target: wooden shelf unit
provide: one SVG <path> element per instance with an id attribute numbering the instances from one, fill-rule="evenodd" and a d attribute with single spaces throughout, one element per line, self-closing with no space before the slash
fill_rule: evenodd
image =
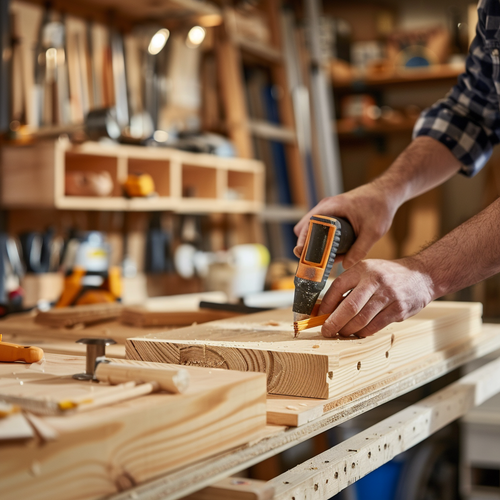
<path id="1" fill-rule="evenodd" d="M 115 25 L 128 28 L 138 23 L 149 22 L 153 20 L 163 25 L 171 26 L 179 23 L 190 24 L 195 23 L 205 26 L 213 26 L 221 24 L 222 18 L 220 7 L 214 3 L 201 0 L 156 0 L 149 2 L 136 2 L 132 0 L 80 0 L 76 2 L 68 2 L 64 0 L 53 0 L 50 5 L 54 10 L 108 24 L 112 19 Z M 46 4 L 45 0 L 24 0 L 30 3 L 43 6 Z"/>
<path id="2" fill-rule="evenodd" d="M 443 81 L 449 80 L 454 81 L 466 68 L 462 65 L 453 65 L 446 64 L 442 65 L 436 65 L 426 68 L 401 70 L 389 72 L 385 72 L 362 77 L 354 77 L 347 79 L 332 79 L 332 84 L 335 91 L 344 90 L 358 90 L 370 87 L 380 87 L 392 85 L 415 84 Z"/>
<path id="3" fill-rule="evenodd" d="M 2 200 L 5 208 L 53 208 L 71 210 L 134 211 L 171 211 L 181 213 L 257 213 L 264 207 L 264 165 L 257 160 L 236 158 L 223 158 L 212 155 L 190 153 L 168 148 L 148 148 L 124 145 L 105 145 L 93 142 L 75 145 L 66 140 L 56 140 L 21 146 L 7 145 L 2 148 Z M 113 179 L 114 187 L 110 196 L 102 197 L 65 196 L 65 173 L 72 170 L 107 171 Z M 127 198 L 123 196 L 121 185 L 129 173 L 146 173 L 152 176 L 158 196 L 143 198 Z"/>

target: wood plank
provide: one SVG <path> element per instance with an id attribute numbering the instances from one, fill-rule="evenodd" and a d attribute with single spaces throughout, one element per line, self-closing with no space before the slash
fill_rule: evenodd
<path id="1" fill-rule="evenodd" d="M 41 443 L 37 438 L 25 443 L 3 443 L 0 449 L 0 480 L 9 498 L 45 498 L 60 499 L 68 497 L 68 491 L 77 491 L 80 498 L 92 499 L 110 495 L 219 452 L 251 442 L 265 429 L 265 380 L 261 374 L 230 373 L 223 370 L 209 370 L 190 367 L 191 384 L 184 394 L 157 393 L 89 412 L 64 416 L 38 417 L 59 435 L 55 441 Z M 59 376 L 69 384 L 74 382 L 67 376 L 84 370 L 84 359 L 80 357 L 48 355 L 43 372 L 35 370 L 29 365 L 3 363 L 0 367 L 0 381 L 17 376 L 26 386 L 40 384 L 41 379 Z"/>
<path id="2" fill-rule="evenodd" d="M 111 338 L 120 344 L 124 344 L 127 338 L 137 336 L 142 336 L 150 334 L 154 335 L 165 331 L 167 327 L 154 327 L 140 328 L 122 324 L 118 321 L 110 321 L 83 327 L 79 324 L 72 328 L 53 328 L 35 323 L 33 315 L 28 314 L 16 314 L 8 317 L 0 321 L 0 329 L 2 333 L 13 335 L 24 338 L 29 337 L 35 345 L 38 339 L 42 340 L 48 337 L 55 339 L 75 342 L 81 338 L 85 337 L 104 338 Z"/>
<path id="3" fill-rule="evenodd" d="M 268 378 L 268 393 L 273 394 L 322 398 L 344 397 L 385 378 L 396 369 L 425 356 L 459 343 L 468 341 L 481 331 L 481 303 L 440 302 L 433 303 L 413 317 L 401 323 L 394 323 L 372 336 L 364 339 L 339 337 L 330 339 L 322 337 L 318 327 L 303 332 L 299 338 L 294 338 L 290 310 L 278 310 L 208 323 L 155 335 L 156 338 L 130 339 L 126 342 L 127 358 L 210 367 L 221 367 L 245 371 L 258 371 L 266 373 Z"/>
<path id="4" fill-rule="evenodd" d="M 228 311 L 204 309 L 200 309 L 193 311 L 152 311 L 142 306 L 130 306 L 124 308 L 119 319 L 121 323 L 137 327 L 162 326 L 179 326 L 192 325 L 194 322 L 199 324 L 220 319 L 229 318 L 241 315 L 241 313 L 236 313 Z"/>
<path id="5" fill-rule="evenodd" d="M 106 321 L 113 320 L 117 318 L 121 315 L 123 307 L 122 303 L 105 303 L 101 304 L 91 304 L 58 308 L 50 309 L 52 310 L 38 312 L 34 320 L 37 324 L 54 328 L 72 328 L 79 324 L 86 325 Z"/>
<path id="6" fill-rule="evenodd" d="M 500 391 L 500 358 L 480 368 L 445 388 L 373 426 L 325 452 L 275 478 L 269 483 L 275 487 L 275 499 L 290 499 L 329 498 L 390 460 L 401 453 L 411 448 L 451 422 L 459 418 Z"/>
<path id="7" fill-rule="evenodd" d="M 351 394 L 344 398 L 317 399 L 288 396 L 268 395 L 267 402 L 267 418 L 268 424 L 293 426 L 301 426 L 317 419 L 323 415 L 337 411 L 347 404 L 355 402 L 362 404 L 368 393 L 372 398 L 384 390 L 393 390 L 395 398 L 402 388 L 402 381 L 414 379 L 411 387 L 427 377 L 428 382 L 469 360 L 471 350 L 479 349 L 486 344 L 492 343 L 492 350 L 496 344 L 500 347 L 498 335 L 499 326 L 484 324 L 481 333 L 473 337 L 470 342 L 465 342 L 457 344 L 429 355 L 396 370 L 385 378 L 366 387 L 362 390 Z"/>

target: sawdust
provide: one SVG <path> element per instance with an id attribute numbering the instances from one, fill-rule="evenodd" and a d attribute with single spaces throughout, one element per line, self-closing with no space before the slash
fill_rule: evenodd
<path id="1" fill-rule="evenodd" d="M 269 321 L 265 323 L 262 324 L 265 326 L 280 326 L 280 323 L 276 321 L 272 320 Z"/>

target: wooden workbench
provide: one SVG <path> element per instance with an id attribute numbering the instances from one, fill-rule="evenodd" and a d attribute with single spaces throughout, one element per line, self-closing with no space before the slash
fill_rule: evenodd
<path id="1" fill-rule="evenodd" d="M 327 499 L 370 472 L 431 435 L 442 427 L 464 415 L 470 409 L 500 391 L 500 360 L 496 360 L 488 366 L 473 373 L 423 401 L 399 413 L 343 443 L 281 475 L 268 483 L 275 488 L 275 499 Z M 500 325 L 485 324 L 478 341 L 444 359 L 425 365 L 394 383 L 374 391 L 296 427 L 268 425 L 267 435 L 256 442 L 204 460 L 112 497 L 112 500 L 129 500 L 136 497 L 142 500 L 178 499 L 262 461 L 436 379 L 463 365 L 500 349 Z"/>
<path id="2" fill-rule="evenodd" d="M 375 385 L 369 392 L 356 395 L 351 401 L 333 408 L 308 398 L 296 398 L 292 403 L 305 409 L 293 422 L 286 420 L 287 425 L 268 425 L 265 432 L 250 443 L 172 471 L 159 478 L 112 496 L 112 500 L 128 500 L 139 498 L 146 500 L 167 499 L 175 500 L 213 484 L 226 477 L 260 462 L 438 378 L 467 363 L 500 349 L 500 325 L 486 325 L 474 341 L 448 351 L 443 355 L 408 366 L 405 374 L 387 385 Z M 452 387 L 443 400 L 455 402 L 449 411 L 445 407 L 440 418 L 435 418 L 431 426 L 424 422 L 430 418 L 421 411 L 433 412 L 429 408 L 442 404 L 443 396 L 439 394 L 434 397 L 434 401 L 405 410 L 403 415 L 393 416 L 390 422 L 383 421 L 371 435 L 365 431 L 350 444 L 344 443 L 313 459 L 314 465 L 309 462 L 279 476 L 267 484 L 275 489 L 275 498 L 298 499 L 310 498 L 327 499 L 350 484 L 430 435 L 441 427 L 465 414 L 470 409 L 500 389 L 500 364 L 490 368 L 490 373 L 481 373 L 467 385 L 461 384 L 463 390 L 476 390 L 476 397 L 464 397 L 463 393 Z M 73 340 L 62 334 L 51 338 L 47 344 L 57 352 L 74 354 Z M 272 416 L 276 408 L 288 402 L 273 396 L 268 396 L 268 421 L 280 422 Z M 21 341 L 20 332 L 11 331 L 17 341 Z M 40 340 L 43 336 L 42 331 L 31 337 Z M 373 454 L 373 460 L 365 460 L 368 453 Z M 79 336 L 74 330 L 68 337 Z M 375 457 L 379 445 L 382 451 Z M 100 333 L 110 334 L 107 328 Z M 113 347 L 123 349 L 122 345 Z"/>

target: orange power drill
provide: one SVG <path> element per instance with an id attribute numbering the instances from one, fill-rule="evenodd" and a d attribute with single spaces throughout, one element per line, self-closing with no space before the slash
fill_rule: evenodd
<path id="1" fill-rule="evenodd" d="M 306 241 L 299 262 L 294 280 L 295 288 L 293 307 L 293 316 L 294 322 L 309 318 L 320 294 L 324 287 L 337 254 L 344 254 L 350 249 L 356 238 L 354 231 L 350 223 L 346 219 L 319 215 L 315 215 L 310 218 Z"/>

